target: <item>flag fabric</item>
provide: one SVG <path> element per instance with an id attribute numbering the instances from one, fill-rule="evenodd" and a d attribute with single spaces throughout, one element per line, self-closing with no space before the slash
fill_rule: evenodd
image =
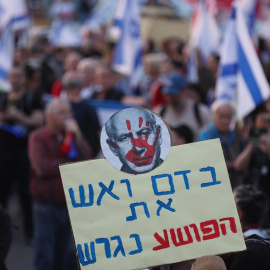
<path id="1" fill-rule="evenodd" d="M 196 48 L 200 50 L 202 55 L 205 59 L 213 53 L 217 53 L 219 49 L 220 41 L 220 31 L 216 21 L 214 17 L 213 12 L 215 12 L 214 4 L 209 5 L 210 0 L 200 0 L 197 5 L 194 12 L 191 24 L 190 33 L 190 40 L 189 44 L 192 49 Z"/>
<path id="2" fill-rule="evenodd" d="M 118 0 L 110 1 L 112 0 L 99 0 L 95 6 L 82 26 L 82 29 L 89 29 L 92 31 L 98 30 L 101 26 L 106 24 L 110 21 L 111 21 L 115 13 L 116 8 L 118 3 Z"/>
<path id="3" fill-rule="evenodd" d="M 226 30 L 221 56 L 219 75 L 216 90 L 216 97 L 220 99 L 224 98 L 236 104 L 237 113 L 239 118 L 243 118 L 247 115 L 270 96 L 270 90 L 250 36 L 242 9 L 235 4 L 232 9 L 230 20 Z"/>
<path id="4" fill-rule="evenodd" d="M 53 19 L 50 30 L 50 41 L 53 46 L 66 47 L 80 47 L 82 44 L 82 40 L 80 32 L 81 28 L 81 24 L 75 21 L 75 15 L 77 10 L 76 3 L 72 1 L 56 1 L 50 6 L 49 16 Z"/>
<path id="5" fill-rule="evenodd" d="M 8 79 L 8 74 L 13 64 L 14 43 L 14 35 L 12 29 L 12 24 L 10 23 L 5 26 L 7 27 L 3 27 L 0 40 L 0 91 L 8 91 L 10 88 L 9 80 Z"/>
<path id="6" fill-rule="evenodd" d="M 140 21 L 140 12 L 139 5 L 138 1 L 130 0 L 119 0 L 112 28 L 113 32 L 118 35 L 118 39 L 116 44 L 114 57 L 113 62 L 113 69 L 120 73 L 130 77 L 130 87 L 135 88 L 139 84 L 143 71 L 142 55 L 143 49 L 143 44 L 141 36 Z"/>
<path id="7" fill-rule="evenodd" d="M 189 83 L 193 83 L 195 84 L 199 82 L 198 69 L 198 64 L 196 51 L 194 49 L 189 52 L 189 54 L 187 64 L 187 80 Z"/>
<path id="8" fill-rule="evenodd" d="M 235 7 L 233 7 L 224 35 L 221 51 L 220 57 L 219 72 L 219 76 L 217 80 L 216 87 L 216 94 L 217 98 L 223 98 L 229 100 L 233 102 L 235 98 L 235 91 L 237 84 L 237 65 L 238 61 L 237 50 L 236 25 L 236 11 Z"/>
<path id="9" fill-rule="evenodd" d="M 205 4 L 206 4 L 208 11 L 209 9 L 210 14 L 213 14 L 211 15 L 216 16 L 218 12 L 217 1 L 218 0 L 205 0 Z"/>
<path id="10" fill-rule="evenodd" d="M 30 21 L 27 10 L 24 0 L 11 0 L 13 1 L 0 0 L 0 28 L 1 32 L 0 43 L 0 91 L 8 91 L 10 87 L 8 80 L 8 74 L 13 65 L 14 43 L 15 31 L 22 31 L 30 26 Z"/>
<path id="11" fill-rule="evenodd" d="M 256 8 L 258 0 L 242 0 L 239 2 L 240 8 L 241 8 L 244 15 L 249 32 L 252 36 L 254 33 L 254 28 L 256 16 Z"/>
<path id="12" fill-rule="evenodd" d="M 29 16 L 26 5 L 24 0 L 11 0 L 13 1 L 0 0 L 0 29 L 1 29 L 10 23 L 12 23 L 12 26 L 13 30 L 19 30 L 23 29 L 28 26 L 30 22 L 29 17 Z"/>

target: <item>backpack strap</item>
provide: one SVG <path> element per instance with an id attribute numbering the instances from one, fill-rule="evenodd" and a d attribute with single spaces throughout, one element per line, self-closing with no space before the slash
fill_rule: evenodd
<path id="1" fill-rule="evenodd" d="M 245 243 L 248 244 L 258 244 L 263 245 L 270 249 L 270 238 L 263 238 L 257 235 L 253 235 L 255 234 L 252 235 L 245 239 Z"/>

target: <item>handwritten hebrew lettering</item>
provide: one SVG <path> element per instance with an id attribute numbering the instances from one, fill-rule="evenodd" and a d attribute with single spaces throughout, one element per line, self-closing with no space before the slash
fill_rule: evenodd
<path id="1" fill-rule="evenodd" d="M 109 195 L 113 198 L 117 200 L 120 200 L 120 198 L 112 192 L 114 185 L 114 181 L 112 180 L 108 188 L 101 182 L 100 181 L 99 185 L 101 188 L 102 189 L 97 200 L 97 205 L 100 206 L 104 195 L 107 193 Z"/>
<path id="2" fill-rule="evenodd" d="M 187 240 L 184 240 L 184 239 L 181 228 L 177 228 L 176 232 L 177 230 L 178 241 L 174 229 L 170 229 L 170 234 L 174 245 L 177 246 L 187 245 L 188 244 L 193 243 L 193 239 L 189 230 L 189 227 L 185 225 L 184 230 L 187 237 Z"/>
<path id="3" fill-rule="evenodd" d="M 111 252 L 110 243 L 109 239 L 105 238 L 99 238 L 95 240 L 96 244 L 104 244 L 104 247 L 106 258 L 111 258 Z"/>
<path id="4" fill-rule="evenodd" d="M 80 185 L 79 187 L 79 191 L 80 203 L 77 203 L 75 197 L 74 190 L 71 188 L 68 189 L 72 205 L 74 208 L 83 207 L 88 207 L 93 205 L 94 201 L 94 192 L 93 188 L 91 184 L 88 185 L 89 193 L 89 202 L 86 202 L 85 191 L 83 185 Z"/>
<path id="5" fill-rule="evenodd" d="M 115 236 L 111 237 L 110 240 L 107 238 L 98 238 L 94 241 L 90 242 L 90 250 L 88 243 L 84 243 L 84 252 L 81 244 L 77 244 L 77 249 L 79 260 L 82 266 L 85 266 L 91 264 L 95 264 L 97 261 L 96 254 L 96 250 L 97 246 L 95 246 L 95 242 L 96 244 L 97 245 L 104 245 L 104 252 L 107 259 L 111 259 L 112 257 L 112 245 L 114 245 L 110 242 L 117 241 L 118 244 L 113 253 L 113 257 L 115 258 L 116 257 L 121 253 L 123 257 L 126 257 L 126 253 L 123 245 L 121 237 L 118 235 Z M 133 256 L 142 252 L 143 252 L 143 249 L 139 234 L 132 234 L 128 238 L 135 242 L 133 242 L 132 249 L 133 247 L 135 248 L 128 253 L 128 254 Z"/>
<path id="6" fill-rule="evenodd" d="M 198 242 L 205 241 L 213 239 L 220 237 L 219 225 L 224 236 L 227 234 L 226 230 L 225 223 L 230 224 L 230 228 L 233 233 L 237 233 L 237 230 L 235 220 L 232 216 L 228 218 L 223 218 L 218 221 L 214 219 L 202 222 L 198 226 L 193 223 L 182 228 L 170 229 L 168 234 L 168 230 L 163 230 L 163 236 L 162 236 L 156 232 L 153 236 L 157 241 L 160 245 L 154 247 L 153 250 L 156 251 L 165 249 L 170 247 L 169 235 L 171 239 L 173 244 L 173 245 L 177 247 L 189 244 L 191 244 L 196 240 Z M 192 235 L 191 230 L 193 230 L 195 236 L 195 240 Z M 184 230 L 185 234 L 182 234 Z M 201 235 L 202 233 L 202 239 L 200 235 Z"/>
<path id="7" fill-rule="evenodd" d="M 189 227 L 193 229 L 195 235 L 196 241 L 201 242 L 201 239 L 198 228 L 196 224 L 190 224 Z"/>
<path id="8" fill-rule="evenodd" d="M 154 234 L 155 239 L 161 244 L 153 248 L 154 251 L 165 249 L 170 247 L 169 239 L 167 230 L 163 230 L 164 236 L 164 238 L 163 238 L 157 233 Z"/>
<path id="9" fill-rule="evenodd" d="M 141 237 L 137 234 L 132 234 L 131 233 L 130 238 L 134 238 L 137 246 L 137 249 L 129 252 L 130 255 L 133 255 L 141 253 L 143 250 L 140 238 Z"/>
<path id="10" fill-rule="evenodd" d="M 235 218 L 231 217 L 227 218 L 223 218 L 219 220 L 220 222 L 221 224 L 220 224 L 220 228 L 223 235 L 227 235 L 227 232 L 225 223 L 226 222 L 222 223 L 221 222 L 225 221 L 229 221 L 230 226 L 230 230 L 234 233 L 237 233 L 237 229 L 235 221 Z"/>
<path id="11" fill-rule="evenodd" d="M 136 210 L 135 208 L 139 206 L 143 206 L 144 211 L 147 218 L 150 218 L 150 216 L 148 208 L 146 203 L 145 202 L 141 202 L 139 203 L 134 203 L 130 204 L 131 213 L 132 215 L 128 217 L 126 217 L 126 221 L 130 221 L 135 220 L 137 219 L 137 215 Z"/>
<path id="12" fill-rule="evenodd" d="M 87 265 L 96 263 L 95 245 L 93 241 L 92 243 L 91 241 L 90 246 L 92 258 L 90 257 L 90 253 L 89 248 L 87 243 L 84 244 L 84 247 L 85 253 L 83 252 L 82 247 L 79 243 L 77 246 L 77 248 L 79 260 L 82 266 L 86 266 Z"/>
<path id="13" fill-rule="evenodd" d="M 203 222 L 200 223 L 200 227 L 203 234 L 203 240 L 208 240 L 212 239 L 217 238 L 220 236 L 219 226 L 217 220 L 213 220 L 215 219 Z"/>
<path id="14" fill-rule="evenodd" d="M 120 236 L 113 236 L 112 238 L 111 236 L 111 241 L 117 240 L 116 241 L 118 242 L 118 246 L 116 248 L 114 252 L 113 257 L 118 257 L 116 256 L 120 253 L 118 252 L 121 252 L 122 256 L 126 257 L 125 249 L 124 249 L 121 238 Z"/>
<path id="15" fill-rule="evenodd" d="M 172 175 L 170 174 L 163 174 L 159 175 L 151 176 L 153 190 L 155 195 L 159 196 L 164 195 L 170 195 L 175 193 L 175 190 Z M 164 178 L 166 181 L 167 179 L 170 186 L 170 190 L 166 191 L 159 191 L 157 185 L 157 180 Z"/>
<path id="16" fill-rule="evenodd" d="M 175 209 L 171 207 L 172 201 L 172 200 L 170 197 L 168 200 L 168 203 L 166 204 L 159 200 L 158 199 L 156 203 L 159 205 L 159 206 L 157 210 L 157 216 L 160 216 L 160 213 L 162 209 L 163 208 L 169 211 L 173 212 L 177 211 Z"/>
<path id="17" fill-rule="evenodd" d="M 129 197 L 130 197 L 134 196 L 132 195 L 132 191 L 131 187 L 130 182 L 128 179 L 124 179 L 120 181 L 121 184 L 125 183 L 127 187 L 127 192 L 128 190 Z"/>
<path id="18" fill-rule="evenodd" d="M 201 187 L 205 187 L 221 184 L 221 181 L 217 181 L 216 176 L 215 168 L 213 167 L 207 166 L 209 167 L 203 168 L 202 169 L 201 167 L 200 172 L 206 172 L 210 171 L 211 172 L 212 182 L 203 183 L 202 182 Z"/>
<path id="19" fill-rule="evenodd" d="M 183 175 L 184 183 L 185 183 L 185 187 L 188 191 L 190 189 L 189 184 L 188 178 L 187 175 L 188 174 L 192 171 L 190 170 L 184 170 L 186 171 L 182 171 L 174 172 L 174 175 Z"/>

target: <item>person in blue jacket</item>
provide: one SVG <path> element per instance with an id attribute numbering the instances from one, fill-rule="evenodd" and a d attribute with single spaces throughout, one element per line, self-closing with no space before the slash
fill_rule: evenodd
<path id="1" fill-rule="evenodd" d="M 231 103 L 226 100 L 217 100 L 213 102 L 211 108 L 212 116 L 212 120 L 206 129 L 203 129 L 199 134 L 198 140 L 201 141 L 219 138 L 221 143 L 225 159 L 231 182 L 232 188 L 234 188 L 242 183 L 242 179 L 241 174 L 237 173 L 234 168 L 234 162 L 236 158 L 243 149 L 243 142 L 241 138 L 235 131 L 230 129 L 231 124 L 234 114 L 234 109 Z"/>

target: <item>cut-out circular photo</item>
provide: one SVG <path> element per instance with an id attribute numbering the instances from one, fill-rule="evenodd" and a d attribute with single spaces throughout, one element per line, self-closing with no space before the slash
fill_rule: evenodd
<path id="1" fill-rule="evenodd" d="M 121 171 L 131 174 L 140 174 L 149 172 L 161 165 L 166 158 L 169 152 L 171 144 L 171 136 L 167 126 L 161 117 L 148 110 L 140 108 L 129 108 L 120 111 L 111 116 L 111 117 L 103 127 L 101 134 L 101 145 L 103 153 L 109 163 Z"/>

